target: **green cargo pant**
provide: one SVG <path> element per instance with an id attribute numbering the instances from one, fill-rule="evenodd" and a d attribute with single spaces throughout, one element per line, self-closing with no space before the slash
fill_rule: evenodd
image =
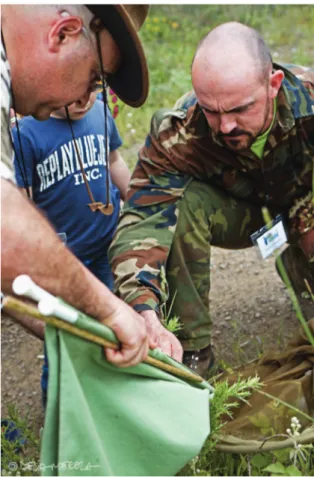
<path id="1" fill-rule="evenodd" d="M 217 246 L 229 249 L 239 249 L 251 246 L 250 235 L 264 225 L 261 213 L 261 207 L 250 204 L 242 200 L 237 200 L 226 194 L 222 189 L 194 180 L 187 188 L 179 206 L 179 213 L 178 222 L 168 260 L 166 273 L 169 287 L 170 297 L 167 304 L 173 303 L 171 314 L 179 317 L 183 327 L 178 336 L 185 350 L 201 349 L 207 346 L 211 340 L 211 319 L 209 310 L 210 268 L 211 245 Z"/>

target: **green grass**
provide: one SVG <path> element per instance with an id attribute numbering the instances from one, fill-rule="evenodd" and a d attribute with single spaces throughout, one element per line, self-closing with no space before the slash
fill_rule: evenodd
<path id="1" fill-rule="evenodd" d="M 164 107 L 172 107 L 177 99 L 192 88 L 190 74 L 191 63 L 197 46 L 202 37 L 206 35 L 209 30 L 221 23 L 232 20 L 240 21 L 260 31 L 270 48 L 275 61 L 308 65 L 313 65 L 314 49 L 313 35 L 314 27 L 314 5 L 156 5 L 152 5 L 147 19 L 140 33 L 147 56 L 150 74 L 150 89 L 149 96 L 144 106 L 139 109 L 133 109 L 120 103 L 120 112 L 117 118 L 117 124 L 125 145 L 121 150 L 130 166 L 133 167 L 137 159 L 138 148 L 142 145 L 149 130 L 152 114 L 158 109 Z M 127 113 L 133 114 L 130 118 Z"/>
<path id="2" fill-rule="evenodd" d="M 38 432 L 35 429 L 35 424 L 31 418 L 31 409 L 28 410 L 27 415 L 22 417 L 22 415 L 15 405 L 8 405 L 8 416 L 1 416 L 14 422 L 16 427 L 20 431 L 22 438 L 26 441 L 18 450 L 16 442 L 9 441 L 5 437 L 6 428 L 2 426 L 1 445 L 1 475 L 6 476 L 27 476 L 40 475 L 39 468 L 39 461 L 40 445 Z"/>

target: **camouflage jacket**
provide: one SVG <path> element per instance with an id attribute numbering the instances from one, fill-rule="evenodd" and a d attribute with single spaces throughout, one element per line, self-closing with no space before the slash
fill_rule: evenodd
<path id="1" fill-rule="evenodd" d="M 139 153 L 139 160 L 131 179 L 127 198 L 110 253 L 118 295 L 137 310 L 154 309 L 158 312 L 159 304 L 166 300 L 167 292 L 161 284 L 160 270 L 166 263 L 177 221 L 177 205 L 190 181 L 195 178 L 223 188 L 232 196 L 263 206 L 267 197 L 269 205 L 279 209 L 288 218 L 290 230 L 293 226 L 289 213 L 295 206 L 296 200 L 311 200 L 314 154 L 314 70 L 293 65 L 273 65 L 284 70 L 285 77 L 277 99 L 277 113 L 265 146 L 263 161 L 250 150 L 238 153 L 229 150 L 217 142 L 210 128 L 193 92 L 186 94 L 176 104 L 173 110 L 158 110 L 152 118 L 151 129 L 144 146 Z"/>

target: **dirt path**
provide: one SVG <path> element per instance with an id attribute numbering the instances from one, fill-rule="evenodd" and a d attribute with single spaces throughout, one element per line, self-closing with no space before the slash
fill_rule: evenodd
<path id="1" fill-rule="evenodd" d="M 255 250 L 230 251 L 214 248 L 212 258 L 212 279 L 211 310 L 214 323 L 213 332 L 213 343 L 217 358 L 234 365 L 252 359 L 260 354 L 262 350 L 272 347 L 281 347 L 299 326 L 288 297 L 280 279 L 275 270 L 273 259 L 263 261 L 259 259 Z M 28 334 L 19 326 L 8 319 L 2 319 L 2 417 L 6 416 L 8 403 L 15 403 L 23 416 L 29 409 L 29 417 L 36 422 L 36 429 L 43 425 L 43 412 L 41 403 L 40 380 L 42 361 L 39 356 L 43 354 L 42 342 Z"/>
<path id="2" fill-rule="evenodd" d="M 299 326 L 288 294 L 275 268 L 274 259 L 261 260 L 255 248 L 238 251 L 223 250 L 216 248 L 213 253 L 212 262 L 213 267 L 212 273 L 211 309 L 214 323 L 213 342 L 218 358 L 234 365 L 244 363 L 258 356 L 265 350 L 280 348 L 287 342 Z"/>

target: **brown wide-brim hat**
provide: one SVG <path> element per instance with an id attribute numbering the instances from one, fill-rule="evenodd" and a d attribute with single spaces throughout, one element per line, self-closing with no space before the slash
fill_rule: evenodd
<path id="1" fill-rule="evenodd" d="M 148 69 L 144 52 L 142 45 L 137 33 L 144 22 L 148 12 L 149 5 L 108 5 L 102 4 L 96 5 L 84 4 L 95 16 L 101 20 L 103 26 L 110 32 L 120 51 L 121 57 L 121 62 L 116 72 L 106 78 L 108 84 L 122 101 L 133 107 L 139 107 L 144 103 L 148 95 L 149 83 Z"/>

